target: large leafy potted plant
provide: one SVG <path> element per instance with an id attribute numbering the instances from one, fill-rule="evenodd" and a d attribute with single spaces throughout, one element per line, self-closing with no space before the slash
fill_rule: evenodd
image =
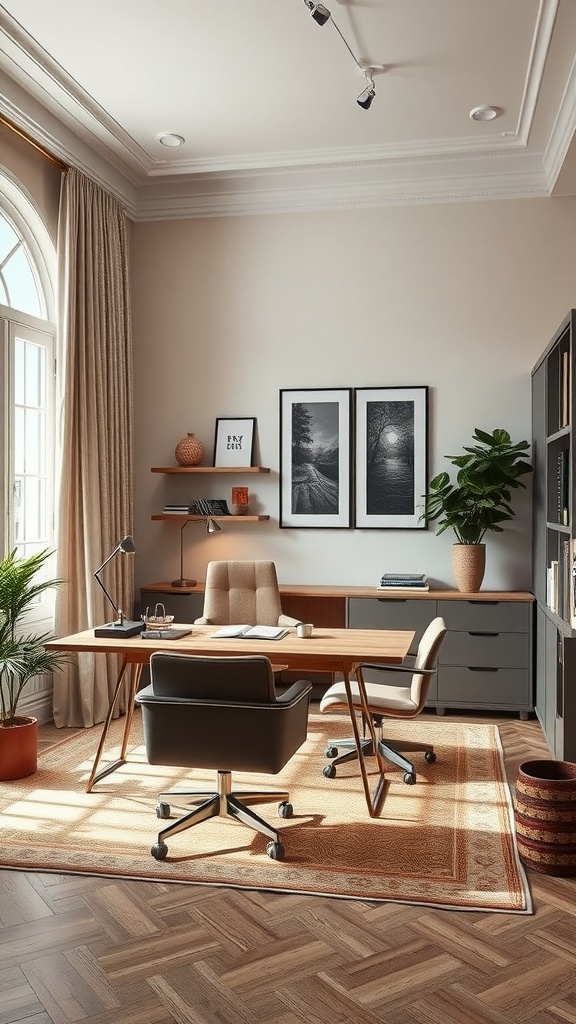
<path id="1" fill-rule="evenodd" d="M 453 570 L 458 589 L 466 593 L 480 590 L 485 568 L 485 546 L 482 540 L 487 532 L 503 532 L 502 524 L 514 519 L 515 513 L 511 507 L 512 491 L 525 485 L 520 478 L 533 470 L 525 454 L 530 445 L 526 440 L 512 444 L 511 436 L 505 429 L 497 428 L 491 434 L 476 427 L 472 439 L 476 444 L 464 447 L 462 455 L 445 457 L 457 468 L 456 482 L 452 482 L 447 471 L 440 472 L 430 483 L 421 518 L 427 521 L 439 520 L 437 536 L 451 529 L 457 538 L 453 548 Z"/>
<path id="2" fill-rule="evenodd" d="M 61 579 L 42 579 L 40 573 L 51 553 L 48 549 L 27 557 L 18 557 L 15 549 L 0 562 L 0 781 L 22 778 L 35 772 L 37 765 L 37 744 L 38 722 L 34 717 L 18 715 L 18 705 L 26 685 L 37 676 L 50 673 L 68 659 L 62 652 L 48 652 L 43 645 L 54 637 L 51 633 L 26 632 L 24 617 L 44 592 L 63 583 Z"/>

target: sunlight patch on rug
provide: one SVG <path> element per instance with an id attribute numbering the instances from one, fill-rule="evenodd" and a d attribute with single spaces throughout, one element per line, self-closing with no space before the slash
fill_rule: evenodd
<path id="1" fill-rule="evenodd" d="M 271 861 L 266 854 L 267 839 L 232 820 L 213 818 L 169 839 L 167 860 L 157 863 L 149 853 L 162 823 L 155 815 L 157 793 L 170 788 L 214 788 L 215 772 L 188 771 L 148 765 L 142 743 L 139 713 L 135 714 L 127 765 L 100 781 L 90 794 L 84 790 L 100 734 L 99 726 L 57 744 L 40 755 L 38 772 L 28 779 L 3 784 L 0 791 L 1 864 L 14 868 L 217 885 L 398 902 L 456 909 L 532 913 L 529 888 L 516 851 L 512 802 L 505 776 L 499 733 L 493 725 L 452 723 L 429 718 L 410 723 L 390 723 L 387 736 L 434 743 L 438 761 L 430 766 L 416 753 L 417 785 L 405 786 L 401 771 L 389 766 L 386 792 L 379 819 L 369 818 L 358 768 L 353 762 L 339 767 L 337 777 L 329 781 L 322 774 L 328 740 L 349 734 L 350 724 L 345 716 L 311 713 L 307 742 L 277 776 L 235 773 L 232 788 L 288 788 L 295 815 L 289 820 L 278 819 L 276 802 L 258 805 L 258 813 L 280 829 L 287 856 L 284 862 Z M 106 759 L 118 757 L 122 721 L 113 723 Z M 186 808 L 175 799 L 170 804 L 178 814 Z"/>

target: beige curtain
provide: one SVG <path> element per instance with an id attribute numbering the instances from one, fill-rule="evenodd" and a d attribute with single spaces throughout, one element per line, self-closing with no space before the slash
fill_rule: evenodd
<path id="1" fill-rule="evenodd" d="M 132 360 L 127 223 L 119 202 L 73 168 L 63 176 L 58 237 L 59 293 L 59 323 L 64 361 L 61 434 L 62 452 L 57 524 L 58 574 L 68 581 L 57 596 L 55 629 L 60 637 L 115 619 L 115 614 L 92 575 L 125 535 L 133 534 L 133 496 Z M 57 726 L 90 726 L 104 719 L 116 684 L 119 662 L 116 656 L 80 654 L 77 661 L 54 675 L 54 719 Z M 131 618 L 133 603 L 133 555 L 119 553 L 104 570 L 102 581 L 119 606 Z"/>

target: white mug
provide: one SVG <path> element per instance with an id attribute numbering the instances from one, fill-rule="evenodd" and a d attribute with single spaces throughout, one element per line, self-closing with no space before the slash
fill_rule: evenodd
<path id="1" fill-rule="evenodd" d="M 296 628 L 297 636 L 301 638 L 308 638 L 312 636 L 313 628 L 313 624 L 309 623 L 299 623 Z"/>

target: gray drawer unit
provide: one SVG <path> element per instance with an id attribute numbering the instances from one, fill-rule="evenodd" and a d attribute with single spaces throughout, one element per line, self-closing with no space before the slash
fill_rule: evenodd
<path id="1" fill-rule="evenodd" d="M 415 647 L 430 622 L 436 615 L 436 602 L 432 600 L 417 600 L 406 598 L 349 598 L 347 604 L 347 628 L 416 630 L 413 645 Z"/>
<path id="2" fill-rule="evenodd" d="M 429 597 L 413 599 L 379 597 L 349 598 L 347 604 L 347 624 L 349 628 L 414 629 L 416 644 L 430 621 L 437 615 L 444 617 L 448 631 L 441 648 L 437 676 L 430 689 L 427 703 L 442 715 L 447 708 L 455 709 L 517 711 L 522 719 L 534 710 L 532 636 L 533 602 L 526 600 L 490 600 L 458 598 L 435 599 L 431 591 Z"/>
<path id="3" fill-rule="evenodd" d="M 447 706 L 464 706 L 471 709 L 486 708 L 510 710 L 510 705 L 524 706 L 526 696 L 526 673 L 523 669 L 478 668 L 442 666 L 439 672 L 438 683 L 438 702 Z"/>
<path id="4" fill-rule="evenodd" d="M 198 618 L 202 616 L 205 596 L 201 593 L 185 594 L 175 594 L 171 591 L 166 592 L 159 590 L 157 591 L 141 591 L 140 600 L 140 614 L 144 614 L 148 606 L 152 614 L 156 604 L 161 602 L 165 607 L 166 615 L 174 614 L 176 622 L 187 624 L 193 623 Z"/>
<path id="5" fill-rule="evenodd" d="M 437 698 L 432 702 L 440 715 L 447 707 L 485 710 L 516 710 L 523 719 L 534 710 L 532 633 L 533 603 L 524 601 L 439 600 L 437 604 L 438 612 L 446 621 L 448 632 L 441 649 L 437 675 Z"/>

